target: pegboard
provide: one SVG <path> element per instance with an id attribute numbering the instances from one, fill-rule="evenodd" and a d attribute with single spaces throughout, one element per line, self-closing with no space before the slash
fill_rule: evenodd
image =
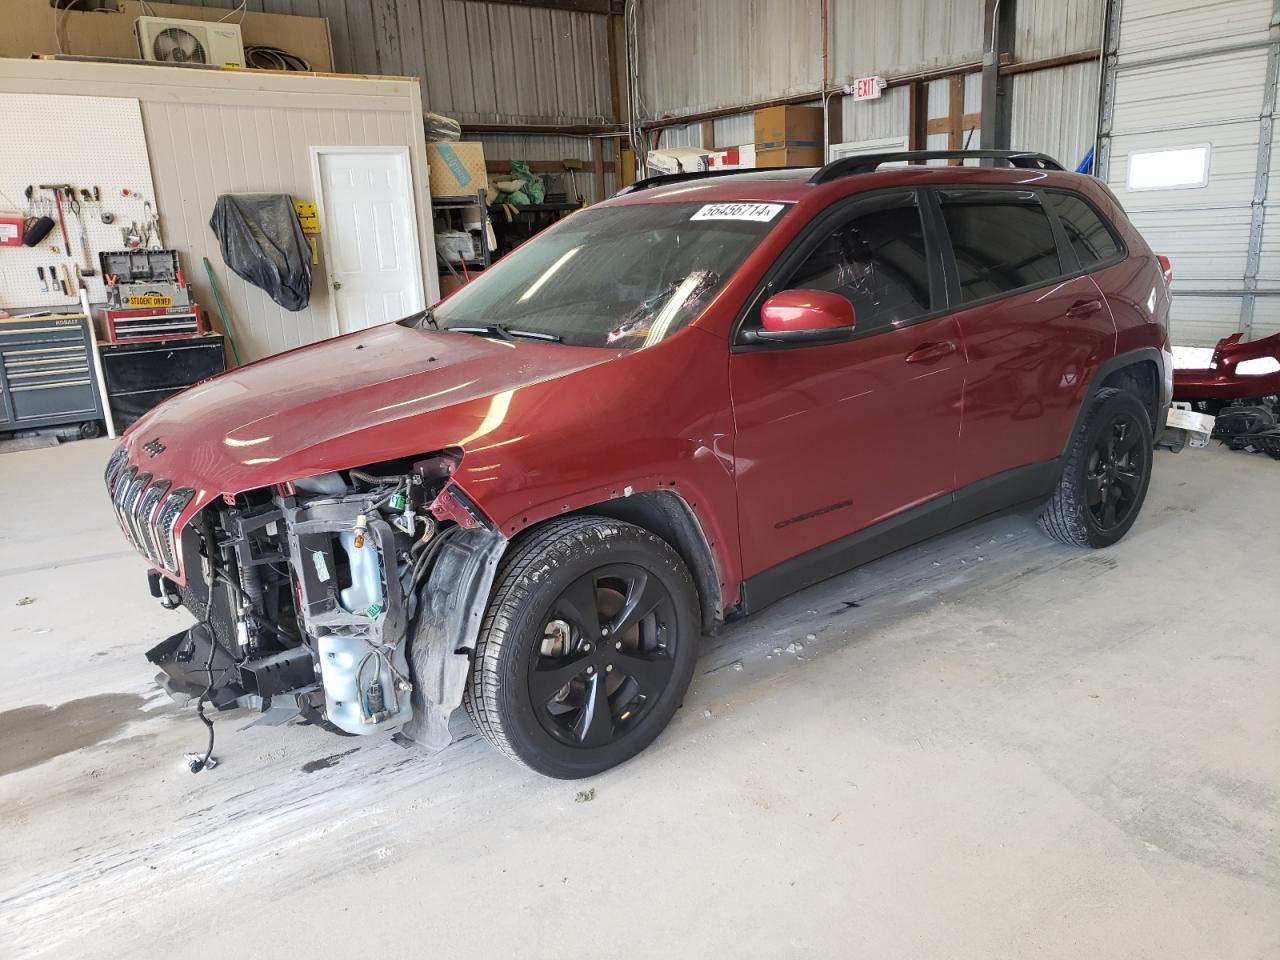
<path id="1" fill-rule="evenodd" d="M 49 291 L 41 291 L 37 268 L 67 267 L 74 288 L 75 266 L 88 264 L 98 275 L 84 278 L 91 302 L 102 303 L 106 298 L 97 253 L 126 248 L 121 230 L 145 219 L 145 202 L 149 201 L 160 224 L 140 108 L 137 100 L 80 96 L 0 94 L 0 116 L 5 117 L 4 134 L 0 139 L 0 211 L 29 214 L 24 191 L 28 185 L 37 186 L 35 216 L 47 212 L 55 222 L 51 233 L 35 247 L 0 247 L 0 308 L 67 307 L 78 303 L 78 289 L 65 296 L 55 282 Z M 39 184 L 69 183 L 77 190 L 99 188 L 102 203 L 81 201 L 79 221 L 64 199 L 63 213 L 71 250 L 65 245 L 50 191 L 38 191 Z M 83 222 L 88 261 L 81 255 L 79 223 Z M 115 214 L 113 224 L 103 224 L 101 213 Z M 150 246 L 161 246 L 158 237 Z"/>

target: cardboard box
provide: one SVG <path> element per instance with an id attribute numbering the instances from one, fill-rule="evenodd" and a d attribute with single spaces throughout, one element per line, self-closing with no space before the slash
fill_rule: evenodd
<path id="1" fill-rule="evenodd" d="M 760 168 L 801 167 L 822 166 L 822 150 L 820 146 L 808 147 L 781 147 L 761 150 L 758 145 L 755 154 L 755 167 Z"/>
<path id="2" fill-rule="evenodd" d="M 482 144 L 475 142 L 441 142 L 426 144 L 429 173 L 429 191 L 432 197 L 475 197 L 478 191 L 486 189 L 488 180 Z"/>
<path id="3" fill-rule="evenodd" d="M 754 113 L 755 143 L 757 151 L 784 148 L 821 148 L 823 137 L 823 110 L 817 107 L 779 106 L 760 109 Z"/>

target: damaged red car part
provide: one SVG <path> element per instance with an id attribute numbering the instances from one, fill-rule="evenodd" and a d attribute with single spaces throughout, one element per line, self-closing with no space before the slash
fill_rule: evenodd
<path id="1" fill-rule="evenodd" d="M 1174 370 L 1174 399 L 1192 401 L 1234 401 L 1280 394 L 1280 333 L 1261 339 L 1243 342 L 1241 332 L 1220 340 L 1214 349 L 1208 368 L 1180 368 Z M 1262 368 L 1259 373 L 1250 373 L 1247 368 L 1251 364 Z M 1241 364 L 1246 364 L 1246 369 L 1241 371 Z M 1274 361 L 1274 365 L 1265 361 Z"/>

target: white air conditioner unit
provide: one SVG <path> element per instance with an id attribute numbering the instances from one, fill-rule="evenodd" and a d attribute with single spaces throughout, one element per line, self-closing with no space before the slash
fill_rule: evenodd
<path id="1" fill-rule="evenodd" d="M 142 59 L 175 64 L 207 64 L 217 66 L 244 66 L 244 51 L 239 24 L 143 16 L 135 21 L 135 30 Z"/>

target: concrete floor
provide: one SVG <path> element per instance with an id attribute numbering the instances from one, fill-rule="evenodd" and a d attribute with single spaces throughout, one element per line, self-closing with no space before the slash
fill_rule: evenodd
<path id="1" fill-rule="evenodd" d="M 496 755 L 460 717 L 457 744 L 436 757 L 303 727 L 253 728 L 246 712 L 217 717 L 217 769 L 192 777 L 181 757 L 205 742 L 196 717 L 156 695 L 143 649 L 189 622 L 148 598 L 142 568 L 110 520 L 98 477 L 111 445 L 100 440 L 0 457 L 0 837 L 0 939 L 5 957 L 389 956 L 548 957 L 586 950 L 593 956 L 968 958 L 1043 957 L 1259 958 L 1280 956 L 1280 847 L 1275 833 L 1280 774 L 1280 652 L 1277 648 L 1277 462 L 1220 451 L 1161 454 L 1145 511 L 1129 538 L 1108 552 L 1085 553 L 1049 543 L 1022 517 L 992 520 L 818 586 L 708 641 L 685 707 L 661 739 L 637 760 L 584 784 L 542 780 Z"/>

